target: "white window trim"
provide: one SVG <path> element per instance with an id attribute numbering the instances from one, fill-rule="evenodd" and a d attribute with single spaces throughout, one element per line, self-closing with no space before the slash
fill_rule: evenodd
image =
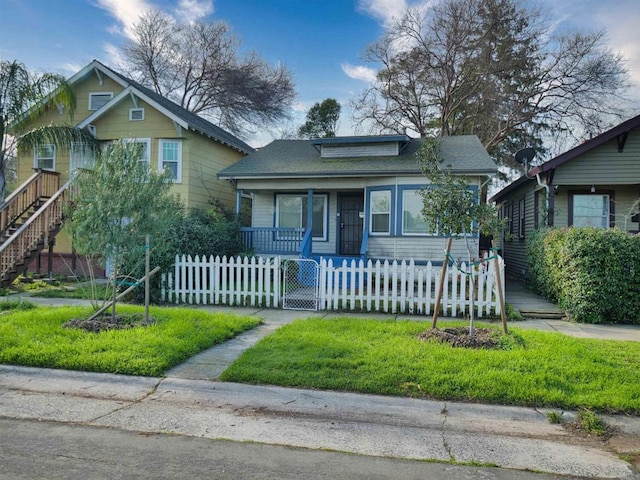
<path id="1" fill-rule="evenodd" d="M 150 161 L 151 157 L 151 138 L 127 138 L 123 139 L 124 142 L 139 143 L 146 143 L 146 159 L 139 159 L 140 162 L 145 161 L 149 169 L 151 165 Z"/>
<path id="2" fill-rule="evenodd" d="M 111 98 L 105 103 L 108 103 L 112 98 L 113 100 L 113 92 L 91 92 L 89 93 L 88 106 L 88 110 L 91 111 L 95 111 L 103 107 L 96 108 L 92 108 L 92 100 L 94 96 L 103 96 L 107 95 Z"/>
<path id="3" fill-rule="evenodd" d="M 413 236 L 432 237 L 436 237 L 439 235 L 437 227 L 435 232 L 405 232 L 405 211 L 406 199 L 405 194 L 412 192 L 419 192 L 421 189 L 402 189 L 402 202 L 400 214 L 401 216 L 401 236 Z M 428 230 L 428 223 L 427 228 Z"/>
<path id="4" fill-rule="evenodd" d="M 69 164 L 70 172 L 72 175 L 76 173 L 79 168 L 88 169 L 86 165 L 79 167 L 76 165 L 74 165 L 74 152 L 76 148 L 80 147 L 85 151 L 90 150 L 85 143 L 73 142 L 69 149 Z M 92 165 L 91 169 L 95 166 L 96 154 L 95 150 L 93 150 L 92 158 L 89 159 Z"/>
<path id="5" fill-rule="evenodd" d="M 57 150 L 55 144 L 43 144 L 35 147 L 34 150 L 34 163 L 33 161 L 34 168 L 41 168 L 48 171 L 55 171 L 56 167 L 56 156 Z M 41 147 L 53 147 L 52 168 L 50 169 L 46 168 L 46 169 L 39 166 L 39 162 L 40 158 L 38 154 Z"/>
<path id="6" fill-rule="evenodd" d="M 135 108 L 130 108 L 129 111 L 129 121 L 143 121 L 145 118 L 145 109 L 142 107 L 139 107 Z M 133 118 L 133 113 L 136 112 L 141 112 L 141 118 Z"/>
<path id="7" fill-rule="evenodd" d="M 178 143 L 177 175 L 176 179 L 172 179 L 173 183 L 182 183 L 182 139 L 159 139 L 158 146 L 158 162 L 157 166 L 158 172 L 162 172 L 164 168 L 163 165 L 164 160 L 162 156 L 163 154 L 163 143 Z"/>
<path id="8" fill-rule="evenodd" d="M 323 209 L 324 209 L 323 218 L 323 237 L 312 237 L 312 240 L 321 241 L 327 241 L 328 229 L 328 194 L 313 194 L 314 201 L 317 198 L 323 198 L 324 202 Z M 280 199 L 284 197 L 300 197 L 302 202 L 307 202 L 307 194 L 276 194 L 275 224 L 278 228 L 280 224 L 279 219 L 280 203 Z M 305 228 L 301 226 L 303 222 L 302 213 L 302 208 L 300 214 L 300 228 Z"/>
<path id="9" fill-rule="evenodd" d="M 391 190 L 371 190 L 369 193 L 369 200 L 370 204 L 369 213 L 369 234 L 373 236 L 388 236 L 391 234 L 392 212 L 391 214 L 392 206 L 392 201 Z M 389 203 L 389 208 L 386 214 L 388 217 L 388 228 L 386 232 L 373 232 L 373 221 L 374 215 L 381 214 L 385 214 L 385 212 L 374 212 L 373 205 L 372 196 L 379 193 L 383 193 L 388 195 Z"/>

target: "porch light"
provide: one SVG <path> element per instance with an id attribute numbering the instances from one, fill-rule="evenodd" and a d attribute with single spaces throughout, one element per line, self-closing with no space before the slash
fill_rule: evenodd
<path id="1" fill-rule="evenodd" d="M 595 193 L 596 189 L 594 185 L 592 185 L 590 191 L 591 193 Z"/>

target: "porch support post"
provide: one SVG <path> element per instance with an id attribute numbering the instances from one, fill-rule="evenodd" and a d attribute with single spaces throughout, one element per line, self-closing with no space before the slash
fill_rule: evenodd
<path id="1" fill-rule="evenodd" d="M 53 239 L 49 239 L 48 246 L 48 278 L 51 280 L 53 277 L 53 248 L 55 244 L 55 240 Z"/>
<path id="2" fill-rule="evenodd" d="M 243 191 L 242 189 L 237 189 L 236 192 L 236 215 L 239 216 L 240 216 L 241 210 L 241 202 Z"/>
<path id="3" fill-rule="evenodd" d="M 313 199 L 314 189 L 308 189 L 307 208 L 307 229 L 312 232 L 313 224 Z M 312 254 L 313 237 L 310 237 L 309 254 Z"/>
<path id="4" fill-rule="evenodd" d="M 548 190 L 547 227 L 554 227 L 555 205 L 555 194 L 553 180 L 555 169 L 553 169 L 546 173 L 547 175 L 546 181 Z"/>

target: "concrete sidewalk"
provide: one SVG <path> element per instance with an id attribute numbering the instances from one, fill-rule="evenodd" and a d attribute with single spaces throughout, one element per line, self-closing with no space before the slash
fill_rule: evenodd
<path id="1" fill-rule="evenodd" d="M 631 465 L 620 459 L 612 450 L 631 451 L 633 445 L 640 445 L 640 419 L 631 417 L 606 417 L 606 421 L 617 426 L 617 436 L 608 441 L 577 437 L 560 426 L 549 424 L 544 410 L 435 401 L 324 391 L 318 391 L 172 378 L 154 378 L 5 366 L 0 366 L 0 417 L 61 422 L 147 433 L 164 433 L 205 438 L 284 445 L 312 449 L 325 449 L 372 456 L 496 465 L 503 468 L 591 478 L 640 479 Z M 568 411 L 564 416 L 570 420 L 574 415 Z"/>
<path id="2" fill-rule="evenodd" d="M 328 318 L 339 317 L 425 320 L 425 317 L 398 315 L 314 312 L 252 308 L 216 307 L 195 307 L 214 311 L 257 316 L 264 320 L 262 325 L 235 338 L 195 356 L 167 373 L 167 378 L 151 378 L 7 366 L 0 366 L 0 417 L 45 420 L 116 428 L 138 432 L 163 433 L 341 451 L 367 455 L 445 461 L 485 463 L 507 468 L 595 478 L 640 479 L 629 464 L 619 459 L 614 452 L 638 452 L 640 444 L 640 418 L 624 416 L 609 416 L 604 419 L 616 429 L 616 435 L 608 441 L 573 436 L 562 427 L 548 423 L 545 410 L 420 400 L 415 399 L 234 384 L 212 381 L 245 350 L 281 326 L 300 318 Z M 640 328 L 573 324 L 564 321 L 538 320 L 510 323 L 511 328 L 534 328 L 596 338 L 615 338 L 640 341 Z M 32 296 L 31 301 L 47 305 L 57 304 L 57 299 L 38 299 Z M 563 417 L 570 420 L 576 415 L 566 411 Z"/>

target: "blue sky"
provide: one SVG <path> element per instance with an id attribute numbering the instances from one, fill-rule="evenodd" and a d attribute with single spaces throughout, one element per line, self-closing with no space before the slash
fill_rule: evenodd
<path id="1" fill-rule="evenodd" d="M 343 106 L 343 115 L 340 122 L 340 134 L 354 134 L 348 105 L 349 101 L 365 88 L 372 73 L 361 59 L 367 45 L 378 39 L 391 20 L 409 6 L 433 2 L 438 0 L 101 0 L 0 0 L 0 58 L 7 60 L 17 59 L 34 70 L 55 72 L 70 76 L 94 58 L 113 66 L 113 54 L 126 38 L 127 29 L 146 8 L 156 7 L 183 19 L 225 20 L 242 40 L 242 47 L 247 50 L 254 50 L 271 63 L 284 63 L 293 74 L 298 94 L 293 127 L 303 122 L 305 111 L 315 103 L 329 97 L 336 98 Z M 622 53 L 628 60 L 627 66 L 636 85 L 633 97 L 640 99 L 640 0 L 537 0 L 558 29 L 581 27 L 607 30 L 609 44 L 614 51 Z M 256 146 L 267 141 L 275 134 L 263 132 L 250 142 Z"/>

